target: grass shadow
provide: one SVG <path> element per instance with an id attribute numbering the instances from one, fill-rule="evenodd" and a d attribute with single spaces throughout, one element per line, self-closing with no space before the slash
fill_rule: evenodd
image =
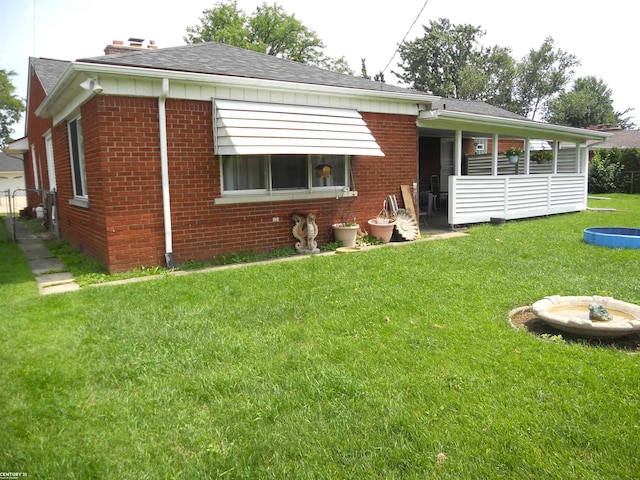
<path id="1" fill-rule="evenodd" d="M 640 352 L 640 333 L 636 333 L 615 339 L 599 339 L 585 338 L 578 335 L 562 331 L 548 324 L 534 314 L 529 308 L 514 312 L 510 317 L 510 322 L 514 328 L 526 331 L 532 334 L 545 339 L 555 338 L 559 338 L 568 343 L 577 343 L 597 347 L 611 347 L 632 353 L 636 353 Z"/>

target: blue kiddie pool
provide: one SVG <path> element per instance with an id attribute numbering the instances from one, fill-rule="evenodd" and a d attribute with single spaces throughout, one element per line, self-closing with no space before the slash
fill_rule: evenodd
<path id="1" fill-rule="evenodd" d="M 640 229 L 632 228 L 610 227 L 598 227 L 594 228 L 588 228 L 584 230 L 584 241 L 589 244 L 611 248 L 640 249 Z"/>

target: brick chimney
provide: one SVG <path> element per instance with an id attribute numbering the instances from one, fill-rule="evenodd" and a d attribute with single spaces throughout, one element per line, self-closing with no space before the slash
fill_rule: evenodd
<path id="1" fill-rule="evenodd" d="M 158 48 L 154 40 L 149 40 L 146 49 L 143 46 L 145 39 L 142 39 L 133 37 L 128 39 L 129 44 L 125 45 L 123 41 L 119 40 L 113 40 L 112 44 L 106 46 L 104 50 L 105 55 L 109 55 L 125 53 L 129 53 L 133 51 L 140 51 L 157 49 Z"/>

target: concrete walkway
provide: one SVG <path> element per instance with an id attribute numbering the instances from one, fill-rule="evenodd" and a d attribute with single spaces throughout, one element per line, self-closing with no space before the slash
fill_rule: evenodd
<path id="1" fill-rule="evenodd" d="M 33 273 L 41 295 L 60 293 L 79 290 L 80 286 L 75 281 L 71 273 L 69 273 L 67 267 L 48 250 L 41 238 L 34 236 L 22 222 L 16 219 L 15 224 L 16 240 L 19 247 L 23 252 Z M 6 217 L 5 220 L 10 237 L 11 235 L 12 223 L 10 218 Z"/>

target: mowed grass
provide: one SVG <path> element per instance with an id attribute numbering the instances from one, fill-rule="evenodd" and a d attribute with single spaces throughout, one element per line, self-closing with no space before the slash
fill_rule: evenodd
<path id="1" fill-rule="evenodd" d="M 640 196 L 615 195 L 610 201 L 590 201 L 591 206 L 617 208 L 617 212 L 587 212 L 470 229 L 467 237 L 380 248 L 354 254 L 312 257 L 303 260 L 176 276 L 121 286 L 88 287 L 78 292 L 40 298 L 13 244 L 0 241 L 1 270 L 11 269 L 16 275 L 2 274 L 3 306 L 0 315 L 0 471 L 27 472 L 30 478 L 394 478 L 528 478 L 632 479 L 640 477 L 640 357 L 612 347 L 546 340 L 509 327 L 508 311 L 551 294 L 570 295 L 601 294 L 640 304 L 640 250 L 613 250 L 584 244 L 581 231 L 588 226 L 640 226 Z"/>

